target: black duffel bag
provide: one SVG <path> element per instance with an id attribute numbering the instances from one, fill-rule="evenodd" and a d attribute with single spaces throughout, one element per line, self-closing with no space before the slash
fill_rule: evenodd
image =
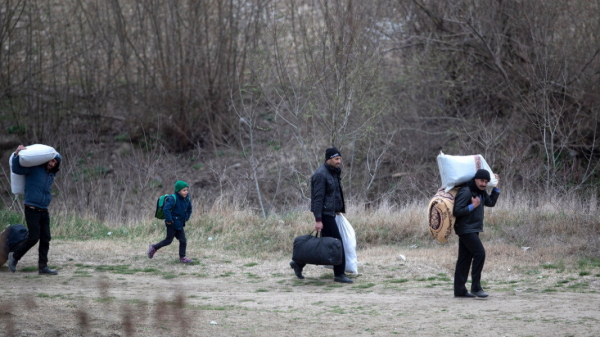
<path id="1" fill-rule="evenodd" d="M 0 267 L 7 261 L 9 252 L 14 252 L 16 248 L 20 243 L 28 238 L 28 231 L 23 225 L 19 224 L 15 224 L 8 227 L 0 233 Z"/>
<path id="2" fill-rule="evenodd" d="M 331 237 L 320 237 L 311 235 L 314 231 L 310 234 L 300 236 L 295 238 L 294 243 L 292 260 L 299 263 L 321 265 L 340 265 L 343 261 L 343 249 L 341 240 Z"/>

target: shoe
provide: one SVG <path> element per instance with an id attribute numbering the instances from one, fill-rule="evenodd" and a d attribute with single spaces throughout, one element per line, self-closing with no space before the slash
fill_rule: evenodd
<path id="1" fill-rule="evenodd" d="M 155 244 L 150 244 L 147 253 L 149 259 L 152 259 L 157 250 L 156 249 L 154 245 Z"/>
<path id="2" fill-rule="evenodd" d="M 343 274 L 339 276 L 335 276 L 334 279 L 335 282 L 346 283 L 353 283 L 353 281 L 344 274 Z"/>
<path id="3" fill-rule="evenodd" d="M 180 257 L 180 262 L 183 263 L 189 263 L 193 262 L 193 260 L 187 257 Z"/>
<path id="4" fill-rule="evenodd" d="M 56 275 L 59 273 L 55 270 L 51 269 L 47 266 L 39 270 L 39 275 Z"/>
<path id="5" fill-rule="evenodd" d="M 475 298 L 476 296 L 471 293 L 468 292 L 462 295 L 456 295 L 453 297 L 458 298 Z"/>
<path id="6" fill-rule="evenodd" d="M 292 269 L 294 269 L 295 275 L 300 279 L 304 279 L 304 277 L 302 274 L 302 268 L 298 266 L 296 262 L 294 261 L 292 261 L 289 263 Z"/>
<path id="7" fill-rule="evenodd" d="M 8 266 L 10 270 L 14 273 L 16 270 L 16 266 L 18 261 L 14 259 L 13 254 L 15 253 L 11 252 L 10 251 L 8 258 Z"/>
<path id="8" fill-rule="evenodd" d="M 480 291 L 472 292 L 473 295 L 481 298 L 485 298 L 489 296 L 489 295 L 482 290 L 478 290 Z"/>

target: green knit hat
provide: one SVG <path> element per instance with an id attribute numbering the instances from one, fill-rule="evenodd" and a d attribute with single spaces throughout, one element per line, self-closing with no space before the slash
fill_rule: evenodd
<path id="1" fill-rule="evenodd" d="M 178 180 L 175 184 L 175 192 L 178 192 L 184 188 L 189 188 L 188 184 L 185 182 L 181 180 Z"/>

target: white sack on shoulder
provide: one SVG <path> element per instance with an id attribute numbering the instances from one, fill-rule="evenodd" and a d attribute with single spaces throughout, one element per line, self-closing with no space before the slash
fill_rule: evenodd
<path id="1" fill-rule="evenodd" d="M 12 172 L 12 160 L 14 156 L 14 153 L 12 153 L 9 159 L 10 172 L 11 182 L 11 192 L 14 194 L 24 194 L 25 182 L 26 177 L 25 176 L 16 174 Z"/>
<path id="2" fill-rule="evenodd" d="M 26 167 L 30 167 L 44 164 L 52 159 L 56 158 L 58 153 L 53 147 L 41 144 L 34 144 L 28 146 L 23 150 L 19 151 L 19 162 L 21 166 Z"/>
<path id="3" fill-rule="evenodd" d="M 353 273 L 358 275 L 356 248 L 356 237 L 354 229 L 348 221 L 342 214 L 336 216 L 336 221 L 343 243 L 345 255 L 345 271 Z"/>
<path id="4" fill-rule="evenodd" d="M 454 187 L 465 183 L 472 179 L 478 169 L 486 169 L 490 174 L 491 179 L 487 187 L 495 187 L 498 183 L 490 167 L 481 155 L 457 156 L 446 155 L 442 151 L 437 157 L 438 165 L 442 182 L 442 186 L 447 193 Z"/>

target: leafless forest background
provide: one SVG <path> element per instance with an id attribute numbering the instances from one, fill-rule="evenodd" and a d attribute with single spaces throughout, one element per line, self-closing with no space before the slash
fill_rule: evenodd
<path id="1" fill-rule="evenodd" d="M 227 203 L 253 209 L 260 216 L 308 208 L 310 174 L 323 160 L 324 149 L 335 144 L 344 157 L 344 193 L 352 203 L 370 207 L 427 200 L 441 184 L 435 158 L 440 150 L 453 155 L 482 154 L 502 179 L 502 189 L 509 195 L 526 195 L 532 205 L 546 197 L 560 195 L 595 205 L 599 175 L 598 129 L 600 105 L 600 2 L 596 0 L 521 1 L 517 0 L 374 0 L 370 1 L 220 0 L 187 1 L 167 0 L 5 0 L 0 3 L 0 103 L 1 197 L 4 208 L 19 208 L 11 194 L 7 159 L 18 144 L 44 143 L 55 147 L 65 158 L 55 188 L 54 210 L 116 223 L 151 217 L 156 196 L 171 192 L 175 179 L 189 181 L 197 208 L 207 210 Z"/>

